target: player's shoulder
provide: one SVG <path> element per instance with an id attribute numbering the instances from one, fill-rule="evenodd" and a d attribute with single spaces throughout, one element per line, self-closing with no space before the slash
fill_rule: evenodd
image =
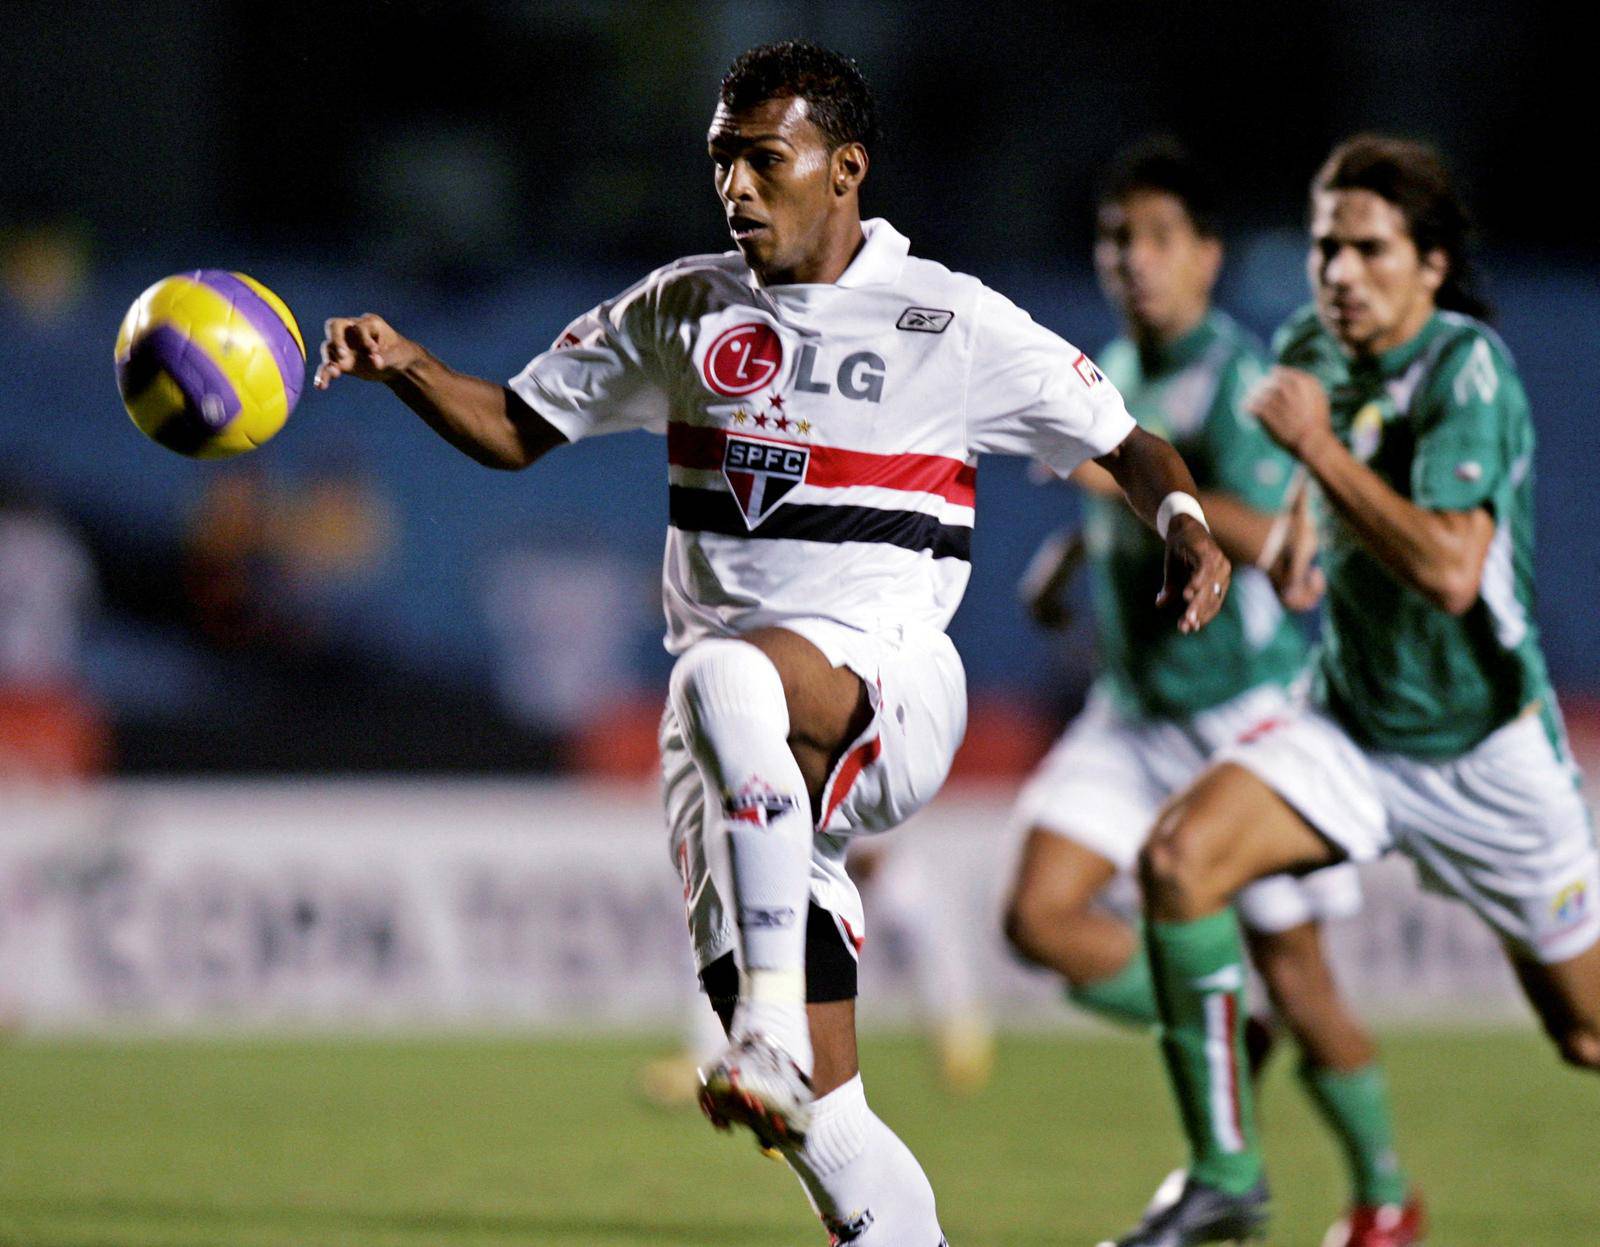
<path id="1" fill-rule="evenodd" d="M 1216 335 L 1212 349 L 1220 365 L 1229 370 L 1243 369 L 1258 373 L 1269 361 L 1268 348 L 1256 334 L 1242 325 L 1224 310 L 1214 308 L 1206 318 Z"/>
<path id="2" fill-rule="evenodd" d="M 651 271 L 635 287 L 649 289 L 657 294 L 678 293 L 730 285 L 749 286 L 749 270 L 737 250 L 718 253 L 696 254 L 678 258 Z"/>
<path id="3" fill-rule="evenodd" d="M 1481 319 L 1459 312 L 1441 310 L 1435 313 L 1437 340 L 1432 349 L 1435 361 L 1433 371 L 1437 374 L 1452 374 L 1467 366 L 1474 356 L 1490 359 L 1501 372 L 1515 373 L 1515 363 L 1510 349 L 1496 331 Z"/>
<path id="4" fill-rule="evenodd" d="M 1271 356 L 1279 362 L 1293 366 L 1303 366 L 1307 361 L 1324 359 L 1338 353 L 1338 347 L 1323 325 L 1313 304 L 1307 304 L 1293 312 L 1274 333 L 1271 344 Z"/>
<path id="5" fill-rule="evenodd" d="M 1423 389 L 1436 402 L 1447 407 L 1511 404 L 1524 405 L 1526 401 L 1512 354 L 1500 335 L 1484 321 L 1466 314 L 1443 310 L 1436 312 L 1431 330 L 1434 336 L 1427 346 L 1428 367 Z"/>
<path id="6" fill-rule="evenodd" d="M 893 285 L 896 297 L 904 297 L 913 309 L 950 312 L 953 319 L 972 319 L 976 312 L 978 300 L 988 288 L 976 277 L 950 268 L 938 261 L 908 254 Z"/>

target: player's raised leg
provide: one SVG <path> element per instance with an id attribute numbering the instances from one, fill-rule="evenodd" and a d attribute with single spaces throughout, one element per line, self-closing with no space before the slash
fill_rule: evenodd
<path id="1" fill-rule="evenodd" d="M 679 658 L 671 679 L 670 702 L 706 788 L 708 816 L 719 810 L 727 843 L 742 964 L 736 1008 L 730 1021 L 730 1048 L 706 1070 L 707 1109 L 715 1118 L 746 1123 L 768 1142 L 804 1136 L 810 1112 L 807 1084 L 814 1063 L 805 1006 L 805 947 L 815 802 L 822 790 L 827 768 L 871 716 L 862 682 L 853 672 L 833 667 L 816 647 L 794 634 L 769 631 L 744 640 L 713 638 L 699 642 Z"/>

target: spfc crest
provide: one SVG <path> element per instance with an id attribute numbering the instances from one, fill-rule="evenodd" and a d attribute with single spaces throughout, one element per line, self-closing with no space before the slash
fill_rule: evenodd
<path id="1" fill-rule="evenodd" d="M 772 513 L 791 490 L 805 479 L 810 453 L 810 447 L 729 436 L 726 442 L 722 470 L 749 528 L 754 529 Z"/>

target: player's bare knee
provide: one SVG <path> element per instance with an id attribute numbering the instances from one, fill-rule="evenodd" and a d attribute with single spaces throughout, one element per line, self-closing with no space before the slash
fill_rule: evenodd
<path id="1" fill-rule="evenodd" d="M 1159 919 L 1173 921 L 1202 916 L 1216 907 L 1220 900 L 1211 876 L 1209 842 L 1212 832 L 1205 817 L 1197 815 L 1180 805 L 1163 812 L 1140 854 L 1139 872 L 1149 909 Z"/>

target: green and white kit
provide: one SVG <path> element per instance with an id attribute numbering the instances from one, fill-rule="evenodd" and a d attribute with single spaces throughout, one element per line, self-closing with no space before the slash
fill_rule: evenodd
<path id="1" fill-rule="evenodd" d="M 1507 349 L 1487 327 L 1468 317 L 1439 311 L 1410 342 L 1369 360 L 1350 360 L 1307 308 L 1279 331 L 1279 361 L 1315 373 L 1330 396 L 1334 431 L 1352 453 L 1406 499 L 1431 510 L 1489 509 L 1496 523 L 1477 601 L 1461 616 L 1450 615 L 1398 580 L 1370 553 L 1332 505 L 1321 506 L 1322 561 L 1329 582 L 1323 642 L 1315 667 L 1313 709 L 1292 722 L 1223 752 L 1258 774 L 1316 828 L 1360 862 L 1397 847 L 1416 860 L 1425 885 L 1468 901 L 1514 948 L 1545 963 L 1569 959 L 1600 939 L 1600 857 L 1538 641 L 1532 610 L 1532 426 L 1526 397 Z"/>
<path id="2" fill-rule="evenodd" d="M 1307 661 L 1305 642 L 1262 572 L 1240 567 L 1220 614 L 1199 634 L 1180 635 L 1171 616 L 1152 607 L 1163 576 L 1164 545 L 1119 498 L 1088 497 L 1085 529 L 1098 647 L 1104 670 L 1082 713 L 1068 728 L 1019 795 L 1012 822 L 1021 830 L 1039 828 L 1081 843 L 1125 871 L 1130 871 L 1163 803 L 1203 771 L 1217 750 L 1270 722 L 1293 718 L 1301 700 L 1295 689 Z M 1264 351 L 1226 315 L 1214 311 L 1190 333 L 1161 350 L 1143 352 L 1126 338 L 1112 342 L 1098 360 L 1140 426 L 1174 443 L 1190 467 L 1201 490 L 1224 490 L 1266 514 L 1280 510 L 1293 464 L 1240 405 L 1264 370 Z M 1255 930 L 1278 931 L 1312 920 L 1344 917 L 1360 909 L 1360 890 L 1354 867 L 1336 867 L 1299 880 L 1282 875 L 1252 885 L 1237 898 L 1241 918 Z"/>

